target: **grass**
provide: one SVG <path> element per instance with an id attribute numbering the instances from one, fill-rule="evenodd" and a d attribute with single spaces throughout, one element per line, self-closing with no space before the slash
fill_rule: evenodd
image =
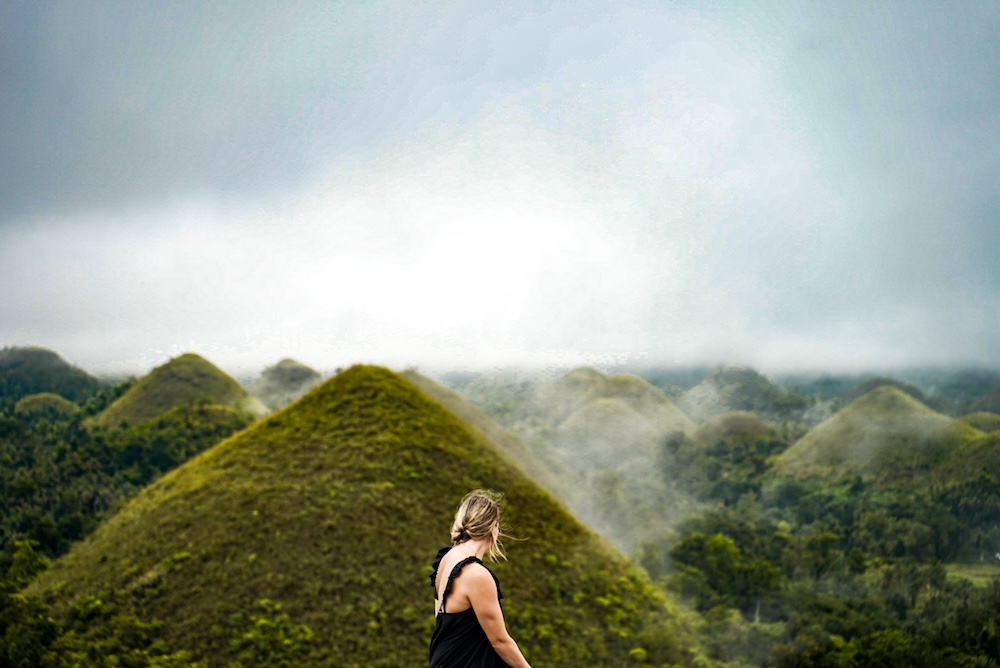
<path id="1" fill-rule="evenodd" d="M 507 541 L 509 560 L 494 567 L 504 587 L 507 624 L 536 666 L 625 666 L 686 664 L 697 651 L 692 620 L 651 584 L 645 574 L 582 525 L 492 443 L 401 376 L 376 366 L 349 369 L 310 392 L 295 404 L 210 449 L 156 482 L 35 581 L 27 592 L 48 598 L 60 615 L 82 602 L 114 596 L 119 612 L 162 623 L 162 641 L 174 651 L 185 650 L 214 667 L 233 661 L 233 639 L 245 637 L 237 624 L 263 605 L 280 607 L 286 627 L 310 630 L 296 635 L 301 650 L 285 658 L 291 666 L 395 667 L 425 663 L 432 618 L 432 592 L 427 577 L 435 551 L 447 542 L 451 518 L 461 497 L 472 488 L 490 487 L 506 494 L 512 534 L 520 539 Z"/>
<path id="2" fill-rule="evenodd" d="M 232 378 L 197 354 L 189 353 L 173 359 L 149 373 L 97 416 L 90 421 L 90 425 L 114 430 L 124 424 L 132 427 L 162 415 L 180 405 L 203 400 L 260 414 L 266 410 L 255 400 Z"/>
<path id="3" fill-rule="evenodd" d="M 25 414 L 45 412 L 50 412 L 60 415 L 70 415 L 81 410 L 77 404 L 55 393 L 45 392 L 27 396 L 19 400 L 14 407 L 14 412 L 18 414 Z"/>
<path id="4" fill-rule="evenodd" d="M 949 576 L 955 578 L 961 578 L 969 581 L 978 587 L 985 587 L 1000 578 L 1000 563 L 994 561 L 990 563 L 970 564 L 947 564 L 945 568 Z"/>
<path id="5" fill-rule="evenodd" d="M 796 475 L 816 475 L 835 478 L 859 475 L 885 480 L 910 478 L 938 468 L 942 470 L 960 458 L 959 454 L 983 436 L 981 432 L 932 410 L 896 387 L 880 386 L 856 400 L 807 433 L 780 456 L 777 461 L 779 468 Z"/>

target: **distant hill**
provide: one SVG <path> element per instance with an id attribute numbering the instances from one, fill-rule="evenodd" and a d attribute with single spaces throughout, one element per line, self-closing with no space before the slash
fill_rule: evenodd
<path id="1" fill-rule="evenodd" d="M 510 560 L 494 567 L 504 587 L 507 624 L 536 666 L 631 665 L 637 656 L 647 657 L 643 665 L 689 665 L 697 643 L 683 613 L 653 587 L 644 574 L 582 525 L 496 446 L 401 376 L 377 367 L 353 367 L 322 384 L 291 406 L 263 420 L 189 461 L 154 483 L 30 585 L 26 593 L 50 598 L 57 617 L 85 608 L 88 634 L 99 636 L 122 619 L 160 625 L 157 642 L 172 651 L 183 650 L 210 666 L 225 666 L 247 652 L 249 665 L 399 667 L 425 664 L 432 622 L 429 567 L 436 550 L 447 542 L 451 519 L 461 496 L 474 487 L 490 487 L 505 493 L 513 538 L 506 542 Z"/>
<path id="2" fill-rule="evenodd" d="M 54 413 L 60 415 L 70 415 L 81 410 L 77 404 L 55 393 L 45 392 L 27 396 L 19 400 L 14 407 L 14 413 L 21 414 Z"/>
<path id="3" fill-rule="evenodd" d="M 663 392 L 638 376 L 627 374 L 605 375 L 592 368 L 583 367 L 572 370 L 554 381 L 539 388 L 536 399 L 536 406 L 553 425 L 558 425 L 591 402 L 603 399 L 616 400 L 643 417 L 653 428 L 664 432 L 693 430 L 696 425 Z"/>
<path id="4" fill-rule="evenodd" d="M 155 369 L 140 380 L 90 422 L 94 426 L 105 428 L 117 428 L 122 425 L 134 426 L 165 414 L 175 407 L 188 403 L 201 401 L 240 409 L 259 415 L 266 412 L 266 408 L 257 400 L 252 397 L 230 376 L 197 354 L 189 353 L 175 358 Z"/>
<path id="5" fill-rule="evenodd" d="M 575 514 L 630 554 L 653 535 L 660 536 L 667 527 L 692 509 L 693 503 L 687 494 L 680 492 L 668 473 L 671 467 L 665 443 L 669 437 L 694 431 L 695 425 L 663 392 L 639 377 L 627 374 L 606 375 L 592 368 L 581 367 L 536 387 L 532 396 L 521 400 L 516 409 L 504 414 L 509 421 L 505 425 L 543 462 L 556 478 L 560 497 Z"/>
<path id="6" fill-rule="evenodd" d="M 763 419 L 776 421 L 799 415 L 810 406 L 809 398 L 787 392 L 751 368 L 730 366 L 719 369 L 706 379 L 684 393 L 678 401 L 678 407 L 695 422 L 702 423 L 714 417 L 733 411 L 751 411 Z"/>
<path id="7" fill-rule="evenodd" d="M 959 422 L 968 426 L 986 433 L 1000 431 L 1000 414 L 989 412 L 977 412 L 958 418 Z"/>
<path id="8" fill-rule="evenodd" d="M 269 409 L 276 410 L 282 408 L 293 402 L 322 381 L 321 375 L 314 370 L 292 359 L 285 358 L 275 365 L 265 369 L 260 376 L 250 387 L 250 392 L 264 403 Z"/>
<path id="9" fill-rule="evenodd" d="M 1000 413 L 1000 388 L 997 388 L 979 397 L 971 403 L 970 408 L 971 412 L 983 412 Z"/>
<path id="10" fill-rule="evenodd" d="M 737 443 L 744 444 L 751 444 L 758 440 L 773 439 L 777 437 L 776 431 L 751 413 L 744 411 L 734 411 L 720 415 L 709 420 L 698 428 L 693 435 L 693 440 L 706 446 Z"/>
<path id="11" fill-rule="evenodd" d="M 885 386 L 894 387 L 904 392 L 920 402 L 926 404 L 927 399 L 922 391 L 917 387 L 911 384 L 901 381 L 886 377 L 876 377 L 859 384 L 844 393 L 841 398 L 845 404 L 850 402 L 862 396 L 879 387 Z"/>
<path id="12" fill-rule="evenodd" d="M 882 479 L 905 478 L 933 468 L 948 459 L 954 459 L 963 447 L 982 433 L 953 419 L 932 410 L 896 387 L 882 385 L 859 398 L 807 433 L 778 458 L 778 468 L 797 475 L 817 474 L 834 478 L 857 475 L 870 476 Z"/>
<path id="13" fill-rule="evenodd" d="M 7 347 L 0 350 L 0 404 L 6 403 L 10 405 L 22 398 L 33 394 L 46 393 L 53 393 L 75 402 L 83 400 L 97 391 L 101 385 L 99 381 L 85 372 L 69 364 L 53 351 L 37 347 Z"/>

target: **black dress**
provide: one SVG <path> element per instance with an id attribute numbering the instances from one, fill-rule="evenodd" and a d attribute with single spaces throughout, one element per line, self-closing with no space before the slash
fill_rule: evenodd
<path id="1" fill-rule="evenodd" d="M 436 617 L 429 650 L 429 668 L 506 668 L 507 664 L 500 659 L 479 623 L 474 610 L 470 608 L 459 613 L 450 613 L 446 611 L 447 598 L 452 588 L 453 581 L 467 564 L 483 562 L 473 555 L 455 565 L 448 577 L 440 610 Z M 438 568 L 443 557 L 451 548 L 443 548 L 438 553 L 433 565 L 433 572 L 430 577 L 432 586 L 435 586 L 435 599 L 437 598 L 436 583 Z M 498 599 L 503 598 L 499 583 L 495 575 L 487 568 L 497 585 Z"/>

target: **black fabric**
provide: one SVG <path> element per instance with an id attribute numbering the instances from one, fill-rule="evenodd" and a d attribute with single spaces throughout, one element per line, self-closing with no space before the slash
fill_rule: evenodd
<path id="1" fill-rule="evenodd" d="M 446 613 L 447 600 L 452 588 L 453 581 L 465 566 L 471 563 L 483 563 L 473 555 L 455 565 L 448 577 L 443 594 L 441 608 L 436 618 L 429 649 L 429 668 L 506 668 L 507 664 L 499 658 L 478 621 L 474 609 L 470 608 L 458 613 Z M 438 553 L 433 565 L 433 571 L 430 577 L 436 600 L 437 596 L 436 582 L 438 569 L 442 558 L 451 548 L 443 548 Z M 504 598 L 496 576 L 487 568 L 497 586 L 498 599 Z"/>

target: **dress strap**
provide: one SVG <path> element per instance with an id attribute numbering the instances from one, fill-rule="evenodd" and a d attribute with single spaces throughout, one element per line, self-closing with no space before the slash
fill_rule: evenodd
<path id="1" fill-rule="evenodd" d="M 439 613 L 446 613 L 446 602 L 453 585 L 453 581 L 460 573 L 465 566 L 470 563 L 483 563 L 474 555 L 464 559 L 455 565 L 448 577 L 445 588 L 441 597 L 441 606 Z"/>

